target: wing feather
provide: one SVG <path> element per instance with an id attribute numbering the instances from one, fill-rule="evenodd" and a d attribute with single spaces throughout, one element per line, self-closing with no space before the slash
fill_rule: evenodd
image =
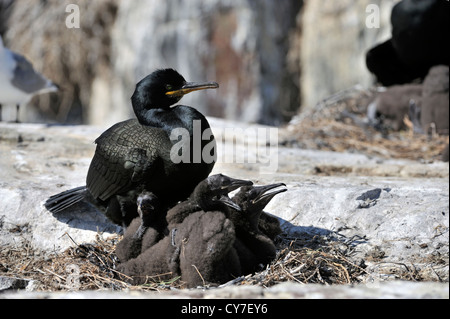
<path id="1" fill-rule="evenodd" d="M 116 124 L 102 134 L 95 142 L 97 147 L 88 172 L 86 184 L 93 197 L 105 200 L 114 195 L 124 193 L 130 190 L 138 183 L 144 179 L 151 179 L 151 171 L 160 156 L 164 156 L 167 152 L 166 148 L 170 140 L 163 130 L 156 128 L 146 127 L 139 124 L 137 120 L 129 120 Z"/>

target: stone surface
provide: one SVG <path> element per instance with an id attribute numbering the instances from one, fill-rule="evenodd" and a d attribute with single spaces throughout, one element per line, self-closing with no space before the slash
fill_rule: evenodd
<path id="1" fill-rule="evenodd" d="M 449 133 L 449 66 L 439 65 L 441 66 L 435 66 L 431 68 L 423 83 L 423 91 L 421 112 L 421 116 L 420 120 L 423 131 L 429 134 L 429 132 L 448 135 Z"/>
<path id="2" fill-rule="evenodd" d="M 2 227 L 0 227 L 0 245 L 19 245 L 25 240 L 30 242 L 35 249 L 42 250 L 54 250 L 59 251 L 73 245 L 72 239 L 77 243 L 93 241 L 98 231 L 106 233 L 120 231 L 120 228 L 113 225 L 102 215 L 93 211 L 81 212 L 55 217 L 43 207 L 43 203 L 48 196 L 66 189 L 83 185 L 91 158 L 95 149 L 94 140 L 103 130 L 86 127 L 69 127 L 59 126 L 47 127 L 43 125 L 14 125 L 1 123 L 0 128 L 0 203 L 0 219 Z M 12 232 L 17 228 L 20 232 Z M 86 220 L 80 225 L 80 220 Z"/>
<path id="3" fill-rule="evenodd" d="M 310 285 L 303 285 L 292 283 L 287 283 L 279 284 L 269 288 L 264 288 L 256 286 L 234 286 L 216 289 L 208 289 L 176 290 L 168 292 L 138 292 L 134 291 L 124 292 L 93 291 L 63 292 L 50 293 L 48 292 L 9 292 L 0 294 L 0 299 L 27 299 L 31 298 L 40 299 L 92 299 L 99 298 L 103 299 L 107 298 L 126 299 L 196 299 L 201 298 L 240 299 L 240 298 L 251 299 L 354 299 L 449 299 L 449 285 L 441 283 L 388 282 L 374 285 L 344 285 L 328 286 L 312 284 Z"/>
<path id="4" fill-rule="evenodd" d="M 212 173 L 223 173 L 234 177 L 251 179 L 257 184 L 285 182 L 289 191 L 274 197 L 265 210 L 279 217 L 285 231 L 293 237 L 310 238 L 316 235 L 334 234 L 338 240 L 351 241 L 355 251 L 354 259 L 366 259 L 368 273 L 376 282 L 398 277 L 391 275 L 403 267 L 414 268 L 425 280 L 448 281 L 449 203 L 449 167 L 447 163 L 436 162 L 428 164 L 405 160 L 389 160 L 357 154 L 316 151 L 282 147 L 277 144 L 278 129 L 225 121 L 211 118 L 210 123 L 218 142 L 218 161 Z M 0 247 L 20 247 L 25 241 L 40 252 L 61 251 L 76 244 L 93 242 L 99 232 L 106 236 L 121 231 L 120 227 L 113 225 L 91 207 L 80 205 L 75 211 L 54 216 L 43 207 L 43 202 L 51 195 L 70 188 L 83 185 L 89 164 L 95 148 L 93 141 L 106 128 L 86 126 L 49 126 L 34 124 L 12 124 L 0 123 Z M 342 291 L 342 297 L 356 296 L 361 290 L 333 286 L 331 295 Z M 323 286 L 317 295 L 301 292 L 297 295 L 286 292 L 290 296 L 304 297 L 328 294 Z M 419 285 L 403 297 L 423 296 Z M 382 297 L 388 290 L 368 290 L 371 297 Z M 323 176 L 317 173 L 327 169 L 332 176 Z M 282 290 L 268 290 L 279 291 L 273 296 L 281 296 Z"/>
<path id="5" fill-rule="evenodd" d="M 27 289 L 28 286 L 31 286 L 33 281 L 25 279 L 17 278 L 6 277 L 0 276 L 0 293 L 4 293 L 6 291 L 15 291 L 20 290 Z"/>

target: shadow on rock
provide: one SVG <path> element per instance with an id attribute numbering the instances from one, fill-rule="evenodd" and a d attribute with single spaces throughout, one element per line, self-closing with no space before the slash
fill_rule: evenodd
<path id="1" fill-rule="evenodd" d="M 119 233 L 123 232 L 121 227 L 115 224 L 111 221 L 101 212 L 91 205 L 84 202 L 79 203 L 75 204 L 68 209 L 54 214 L 53 215 L 57 220 L 68 225 L 73 228 L 94 231 L 98 232 Z"/>
<path id="2" fill-rule="evenodd" d="M 311 226 L 297 226 L 284 219 L 277 217 L 279 219 L 281 227 L 284 233 L 283 240 L 295 241 L 296 244 L 315 249 L 326 246 L 331 242 L 338 242 L 347 246 L 353 250 L 357 245 L 368 243 L 367 239 L 363 236 L 356 235 L 349 237 L 341 234 L 337 231 Z"/>

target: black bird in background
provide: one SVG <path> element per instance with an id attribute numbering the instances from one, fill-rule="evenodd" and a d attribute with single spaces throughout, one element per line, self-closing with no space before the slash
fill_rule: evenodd
<path id="1" fill-rule="evenodd" d="M 370 49 L 366 55 L 366 64 L 369 70 L 377 77 L 377 81 L 386 86 L 397 84 L 410 83 L 418 78 L 423 79 L 427 74 L 430 68 L 436 65 L 449 65 L 450 51 L 449 41 L 450 7 L 449 1 L 443 0 L 404 0 L 399 2 L 393 7 L 391 15 L 392 38 Z"/>
<path id="2" fill-rule="evenodd" d="M 208 176 L 215 163 L 215 141 L 208 122 L 204 116 L 192 107 L 181 105 L 174 106 L 184 95 L 194 91 L 219 87 L 216 82 L 200 83 L 189 83 L 174 69 L 162 69 L 151 73 L 138 83 L 131 99 L 134 112 L 137 118 L 115 124 L 95 140 L 97 147 L 87 175 L 86 185 L 50 197 L 45 204 L 46 208 L 53 213 L 57 213 L 80 201 L 85 200 L 102 209 L 106 216 L 116 223 L 127 226 L 137 214 L 136 198 L 145 190 L 153 193 L 163 206 L 169 207 L 189 196 L 197 184 Z M 189 143 L 184 143 L 182 149 L 178 148 L 175 154 L 181 156 L 182 160 L 173 161 L 173 147 L 183 141 L 183 131 L 188 133 Z M 176 131 L 175 137 L 170 135 Z"/>

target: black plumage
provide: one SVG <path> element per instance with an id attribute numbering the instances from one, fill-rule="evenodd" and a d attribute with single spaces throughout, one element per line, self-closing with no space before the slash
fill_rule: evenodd
<path id="1" fill-rule="evenodd" d="M 81 200 L 87 200 L 103 210 L 110 219 L 119 224 L 128 225 L 137 215 L 136 199 L 144 191 L 151 191 L 158 199 L 163 206 L 169 207 L 189 196 L 197 184 L 208 176 L 215 164 L 215 141 L 208 122 L 204 116 L 192 107 L 181 105 L 170 107 L 180 100 L 182 96 L 193 91 L 218 87 L 218 83 L 188 83 L 177 71 L 170 69 L 154 71 L 138 83 L 132 98 L 132 106 L 137 118 L 118 123 L 106 131 L 95 141 L 97 147 L 88 172 L 85 187 L 78 188 L 74 191 L 67 191 L 49 198 L 46 203 L 47 208 L 55 214 Z M 174 154 L 172 148 L 180 142 L 179 137 L 182 132 L 188 132 L 189 141 Z M 179 155 L 176 161 L 173 155 Z"/>
<path id="2" fill-rule="evenodd" d="M 260 217 L 258 225 L 260 231 L 263 233 L 272 240 L 276 240 L 274 239 L 283 232 L 281 228 L 280 223 L 278 218 L 267 213 L 263 211 Z"/>
<path id="3" fill-rule="evenodd" d="M 181 276 L 181 280 L 186 283 L 188 287 L 221 284 L 240 276 L 254 272 L 271 262 L 276 257 L 276 248 L 272 239 L 281 232 L 278 220 L 263 212 L 264 208 L 274 196 L 287 190 L 286 188 L 276 189 L 285 185 L 280 183 L 263 186 L 252 187 L 250 182 L 231 179 L 222 175 L 213 175 L 199 184 L 189 199 L 172 208 L 167 214 L 170 234 L 156 244 L 145 250 L 137 257 L 119 265 L 118 270 L 132 278 L 134 284 L 141 284 L 152 278 L 156 280 L 168 280 L 176 276 Z M 226 194 L 242 185 L 240 191 L 234 196 L 232 202 Z"/>
<path id="4" fill-rule="evenodd" d="M 382 85 L 387 86 L 398 84 L 410 83 L 418 78 L 423 79 L 431 67 L 442 64 L 448 66 L 450 53 L 448 40 L 449 30 L 449 2 L 440 0 L 404 0 L 399 2 L 394 6 L 391 14 L 392 38 L 376 46 L 368 51 L 366 57 L 366 64 L 368 68 Z"/>
<path id="5" fill-rule="evenodd" d="M 175 243 L 181 247 L 180 260 L 180 265 L 181 279 L 191 287 L 219 284 L 226 282 L 241 275 L 242 271 L 238 254 L 234 247 L 236 237 L 235 228 L 233 224 L 222 211 L 217 210 L 215 211 L 199 211 L 188 216 L 177 230 L 176 239 Z"/>
<path id="6" fill-rule="evenodd" d="M 117 244 L 115 252 L 120 261 L 123 262 L 136 257 L 149 246 L 152 246 L 164 237 L 167 225 L 165 218 L 165 211 L 158 199 L 152 192 L 143 192 L 138 196 L 137 203 L 139 217 L 135 218 L 127 228 L 124 235 L 124 238 Z M 143 240 L 146 243 L 143 247 Z"/>
<path id="7" fill-rule="evenodd" d="M 243 274 L 251 273 L 256 271 L 262 266 L 269 264 L 276 257 L 276 248 L 272 239 L 281 232 L 279 222 L 275 217 L 271 217 L 262 211 L 272 198 L 276 195 L 286 191 L 286 188 L 276 189 L 285 185 L 282 183 L 263 186 L 248 186 L 242 187 L 232 200 L 240 206 L 242 210 L 229 210 L 229 217 L 234 224 L 236 236 L 236 241 L 234 246 L 238 254 Z M 261 216 L 269 216 L 262 219 Z"/>
<path id="8" fill-rule="evenodd" d="M 153 245 L 148 243 L 145 234 L 142 243 L 142 248 L 148 247 L 137 257 L 119 265 L 118 270 L 132 278 L 134 284 L 142 283 L 150 277 L 166 280 L 180 274 L 182 279 L 190 288 L 205 283 L 213 283 L 222 282 L 232 278 L 231 275 L 240 275 L 240 266 L 237 254 L 233 247 L 235 238 L 234 227 L 230 220 L 226 218 L 223 212 L 228 207 L 240 209 L 226 194 L 242 186 L 251 186 L 252 182 L 230 178 L 221 174 L 209 177 L 197 185 L 190 198 L 169 210 L 167 217 L 169 235 Z M 134 233 L 127 233 L 123 240 L 129 238 Z M 126 241 L 132 250 L 132 241 Z"/>
<path id="9" fill-rule="evenodd" d="M 194 190 L 189 199 L 185 200 L 169 210 L 166 216 L 159 200 L 153 193 L 147 192 L 141 193 L 137 199 L 139 216 L 133 220 L 127 229 L 122 240 L 118 244 L 116 248 L 116 254 L 121 262 L 137 257 L 138 255 L 154 245 L 166 235 L 168 234 L 169 230 L 176 228 L 178 224 L 181 224 L 186 217 L 202 209 L 206 211 L 210 210 L 219 209 L 225 205 L 230 205 L 236 209 L 240 208 L 225 195 L 241 186 L 247 185 L 251 185 L 250 181 L 234 179 L 221 174 L 211 176 L 200 182 Z"/>
<path id="10" fill-rule="evenodd" d="M 234 221 L 237 223 L 244 223 L 249 224 L 244 227 L 251 231 L 260 231 L 261 215 L 271 216 L 263 212 L 264 209 L 274 196 L 283 192 L 287 191 L 285 183 L 278 183 L 262 186 L 243 186 L 235 195 L 232 199 L 232 201 L 239 205 L 242 211 L 234 211 L 233 213 L 243 218 Z M 265 217 L 264 221 L 278 223 L 278 219 L 274 217 Z"/>
<path id="11" fill-rule="evenodd" d="M 235 179 L 222 174 L 217 174 L 210 176 L 198 184 L 189 198 L 185 201 L 180 203 L 168 211 L 167 216 L 167 220 L 169 224 L 180 224 L 188 215 L 201 210 L 206 211 L 223 210 L 227 207 L 231 207 L 239 210 L 241 208 L 228 197 L 228 193 L 233 191 L 240 187 L 246 186 L 250 186 L 253 184 L 251 181 Z"/>

